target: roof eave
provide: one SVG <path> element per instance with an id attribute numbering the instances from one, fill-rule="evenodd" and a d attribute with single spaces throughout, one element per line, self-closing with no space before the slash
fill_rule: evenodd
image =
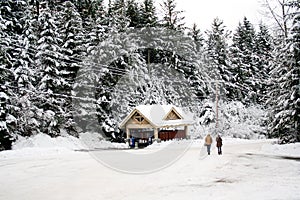
<path id="1" fill-rule="evenodd" d="M 144 119 L 148 121 L 150 125 L 156 128 L 158 126 L 154 124 L 150 121 L 152 120 L 150 120 L 141 113 L 143 112 L 141 112 L 137 109 L 136 108 L 129 114 L 131 115 L 129 115 L 123 120 L 119 126 L 120 129 L 122 129 L 126 127 L 126 123 L 131 119 L 135 112 L 138 112 Z"/>

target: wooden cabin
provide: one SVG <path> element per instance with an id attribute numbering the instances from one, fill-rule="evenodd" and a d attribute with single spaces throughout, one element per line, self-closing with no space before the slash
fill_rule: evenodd
<path id="1" fill-rule="evenodd" d="M 122 129 L 126 131 L 127 139 L 134 138 L 138 141 L 140 145 L 144 144 L 147 145 L 149 140 L 157 140 L 159 139 L 164 141 L 179 138 L 177 139 L 182 139 L 187 138 L 188 134 L 188 127 L 194 123 L 192 119 L 185 114 L 182 109 L 172 105 L 140 105 L 133 109 L 121 123 L 119 126 Z"/>

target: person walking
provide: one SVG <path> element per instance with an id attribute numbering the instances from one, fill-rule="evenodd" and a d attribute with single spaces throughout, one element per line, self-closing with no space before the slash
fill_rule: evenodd
<path id="1" fill-rule="evenodd" d="M 210 151 L 212 142 L 212 136 L 211 138 L 210 134 L 207 134 L 206 138 L 205 136 L 205 146 L 207 147 L 207 151 L 208 155 L 210 155 Z"/>
<path id="2" fill-rule="evenodd" d="M 218 155 L 222 155 L 222 148 L 221 150 L 222 144 L 222 139 L 220 135 L 218 135 L 216 139 L 216 146 L 218 150 Z"/>

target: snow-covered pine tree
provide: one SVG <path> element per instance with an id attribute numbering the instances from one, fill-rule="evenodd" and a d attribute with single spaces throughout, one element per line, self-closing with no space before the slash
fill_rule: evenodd
<path id="1" fill-rule="evenodd" d="M 5 92 L 2 92 L 3 89 L 7 89 L 3 86 L 1 86 L 0 97 L 0 151 L 5 150 L 11 149 L 12 143 L 15 138 L 15 134 L 11 133 L 7 126 L 8 122 L 7 115 L 8 111 L 7 102 L 9 101 L 9 97 L 7 96 Z M 3 76 L 4 76 L 2 71 L 0 71 L 2 73 L 0 74 L 1 80 L 1 85 L 3 84 L 2 81 Z"/>
<path id="2" fill-rule="evenodd" d="M 269 102 L 271 106 L 271 112 L 270 116 L 271 122 L 269 128 L 269 136 L 280 138 L 280 142 L 283 143 L 300 142 L 300 136 L 299 120 L 300 112 L 300 96 L 299 92 L 300 62 L 300 12 L 294 13 L 293 25 L 290 32 L 288 35 L 286 43 L 284 41 L 275 49 L 277 50 L 276 59 L 273 64 L 273 68 L 271 74 L 272 76 L 273 88 L 270 93 L 270 98 Z M 299 11 L 299 4 L 296 5 Z"/>
<path id="3" fill-rule="evenodd" d="M 103 4 L 104 0 L 70 0 L 71 3 L 75 6 L 81 17 L 83 22 L 83 27 L 86 28 L 86 25 L 89 26 L 89 19 L 91 18 L 95 20 L 96 20 L 99 15 L 98 12 L 99 10 L 103 10 Z M 62 3 L 61 1 L 60 3 Z"/>
<path id="4" fill-rule="evenodd" d="M 15 61 L 14 64 L 14 71 L 16 79 L 18 89 L 16 95 L 14 99 L 14 103 L 17 107 L 15 114 L 17 119 L 16 130 L 17 133 L 23 136 L 29 136 L 35 134 L 39 132 L 39 118 L 37 114 L 38 107 L 34 103 L 39 101 L 36 98 L 36 87 L 35 89 L 37 79 L 36 74 L 37 71 L 35 63 L 35 57 L 37 37 L 36 35 L 37 31 L 36 17 L 34 14 L 34 7 L 26 3 L 26 7 L 24 8 L 23 15 L 19 22 L 22 24 L 22 32 L 18 38 L 18 45 L 16 48 L 17 53 L 14 56 Z"/>
<path id="5" fill-rule="evenodd" d="M 229 70 L 228 61 L 228 46 L 227 41 L 229 37 L 229 33 L 226 28 L 222 20 L 215 18 L 212 24 L 211 30 L 207 31 L 207 35 L 206 48 L 205 53 L 207 61 L 209 74 L 211 80 L 215 81 L 219 81 L 220 83 L 224 82 L 225 90 L 225 94 L 230 99 L 233 95 L 234 86 L 232 83 L 232 75 Z M 212 83 L 213 85 L 216 83 Z"/>
<path id="6" fill-rule="evenodd" d="M 65 1 L 62 5 L 58 14 L 59 16 L 59 32 L 61 51 L 63 57 L 64 65 L 63 64 L 65 74 L 64 75 L 68 81 L 70 85 L 74 84 L 74 79 L 79 68 L 82 57 L 82 53 L 84 50 L 83 46 L 84 40 L 82 21 L 80 15 L 77 11 L 75 6 L 69 1 Z M 68 91 L 71 88 L 69 87 Z"/>
<path id="7" fill-rule="evenodd" d="M 130 20 L 129 28 L 130 27 L 140 27 L 140 11 L 139 13 L 140 7 L 139 9 L 140 5 L 135 1 L 137 0 L 128 0 L 126 3 L 126 15 Z"/>
<path id="8" fill-rule="evenodd" d="M 84 46 L 86 53 L 85 57 L 86 56 L 93 53 L 94 48 L 106 37 L 106 33 L 108 30 L 109 18 L 106 11 L 105 11 L 103 2 L 102 0 L 100 1 L 94 1 L 89 4 L 86 5 L 91 11 L 83 15 L 81 13 L 82 22 L 84 30 Z M 87 14 L 90 13 L 90 15 Z"/>
<path id="9" fill-rule="evenodd" d="M 95 131 L 100 132 L 99 123 L 101 124 L 107 117 L 107 108 L 106 104 L 108 100 L 106 98 L 111 91 L 105 91 L 101 94 L 101 88 L 106 88 L 106 84 L 110 84 L 113 80 L 110 75 L 110 73 L 106 73 L 108 70 L 105 61 L 116 59 L 111 54 L 106 52 L 105 48 L 109 48 L 108 52 L 114 53 L 115 51 L 114 41 L 110 41 L 111 37 L 107 37 L 110 35 L 117 34 L 119 31 L 120 25 L 115 23 L 120 19 L 119 13 L 115 11 L 113 5 L 110 4 L 109 11 L 108 13 L 103 12 L 100 5 L 98 12 L 96 12 L 98 16 L 95 20 L 90 17 L 89 26 L 85 28 L 86 55 L 77 75 L 76 82 L 73 88 L 73 94 L 77 97 L 74 101 L 75 107 L 75 118 L 80 127 L 85 131 Z M 102 49 L 104 40 L 106 41 L 108 46 Z M 109 74 L 106 76 L 102 75 L 104 74 Z M 101 99 L 101 102 L 96 100 Z M 102 84 L 102 78 L 103 80 L 103 87 Z"/>
<path id="10" fill-rule="evenodd" d="M 11 149 L 12 142 L 14 139 L 14 134 L 12 134 L 9 130 L 7 126 L 7 116 L 8 110 L 7 103 L 9 100 L 9 96 L 6 94 L 9 93 L 9 89 L 7 87 L 8 81 L 11 77 L 12 72 L 8 69 L 6 69 L 3 60 L 4 62 L 3 50 L 1 46 L 0 51 L 0 101 L 0 150 Z M 2 37 L 1 33 L 0 34 Z"/>
<path id="11" fill-rule="evenodd" d="M 160 64 L 162 68 L 168 68 L 165 70 L 173 70 L 178 73 L 183 74 L 184 78 L 189 82 L 191 89 L 197 91 L 197 97 L 203 97 L 203 84 L 198 81 L 203 80 L 203 74 L 199 64 L 197 57 L 197 53 L 196 46 L 192 39 L 181 31 L 172 30 L 167 28 L 155 28 L 147 29 L 147 28 L 142 30 L 141 35 L 142 41 L 145 42 L 139 46 L 146 48 L 143 53 L 148 63 Z M 172 79 L 174 76 L 171 76 L 167 79 Z M 148 41 L 150 37 L 152 40 Z"/>
<path id="12" fill-rule="evenodd" d="M 126 45 L 131 43 L 126 41 L 130 40 L 128 36 L 121 33 L 126 31 L 129 26 L 138 27 L 139 25 L 140 16 L 138 4 L 134 1 L 127 2 L 124 0 L 116 0 L 109 4 L 108 21 L 108 26 L 106 30 L 105 43 L 100 42 L 100 46 L 95 49 L 95 53 L 90 60 L 91 62 L 91 66 L 97 66 L 94 70 L 94 75 L 88 75 L 92 77 L 88 81 L 93 86 L 96 79 L 100 82 L 96 83 L 97 90 L 90 91 L 96 93 L 96 98 L 98 101 L 92 106 L 96 106 L 97 110 L 91 110 L 87 112 L 97 114 L 102 130 L 106 135 L 115 139 L 118 138 L 118 132 L 117 125 L 112 117 L 111 109 L 112 110 L 110 102 L 114 87 L 125 72 L 125 68 L 128 68 L 129 57 L 130 51 L 135 51 Z M 120 32 L 120 39 L 113 36 L 118 35 Z M 87 108 L 82 102 L 81 104 L 82 108 Z M 88 127 L 97 127 L 92 125 Z M 115 56 L 119 54 L 119 58 Z M 92 103 L 90 102 L 86 104 Z"/>
<path id="13" fill-rule="evenodd" d="M 135 51 L 129 55 L 120 57 L 120 59 L 113 63 L 124 66 L 124 70 L 118 71 L 111 70 L 111 77 L 113 81 L 113 85 L 106 85 L 107 89 L 102 90 L 102 95 L 105 90 L 109 90 L 111 94 L 106 94 L 106 99 L 108 98 L 110 102 L 101 102 L 108 107 L 101 107 L 108 110 L 104 113 L 106 114 L 106 118 L 102 124 L 104 132 L 108 135 L 114 140 L 121 140 L 123 136 L 122 133 L 118 129 L 118 125 L 134 107 L 138 105 L 145 104 L 146 99 L 145 96 L 145 89 L 150 82 L 148 74 L 148 67 L 145 60 L 142 55 L 139 51 Z M 121 61 L 123 64 L 117 63 Z M 111 65 L 112 70 L 114 65 Z M 109 77 L 109 74 L 105 75 Z"/>
<path id="14" fill-rule="evenodd" d="M 7 104 L 9 103 L 11 96 L 13 96 L 13 91 L 11 87 L 13 85 L 13 81 L 12 81 L 14 78 L 13 73 L 9 67 L 10 63 L 10 59 L 9 61 L 10 56 L 7 51 L 6 41 L 2 40 L 5 36 L 6 35 L 2 28 L 0 28 L 0 35 L 2 41 L 0 44 L 0 150 L 11 149 L 11 147 L 12 143 L 15 138 L 15 134 L 10 131 L 8 127 L 8 125 L 9 121 L 7 115 L 8 117 L 9 108 Z M 4 21 L 1 15 L 0 16 L 0 23 L 4 22 Z"/>
<path id="15" fill-rule="evenodd" d="M 164 0 L 161 6 L 163 13 L 162 12 L 163 16 L 162 23 L 163 26 L 173 30 L 184 30 L 185 28 L 185 24 L 183 21 L 185 17 L 183 16 L 182 15 L 183 11 L 181 10 L 177 10 L 177 5 L 176 0 Z"/>
<path id="16" fill-rule="evenodd" d="M 62 66 L 62 51 L 59 46 L 60 42 L 57 25 L 58 21 L 53 10 L 50 10 L 47 1 L 40 2 L 40 14 L 38 18 L 38 33 L 36 59 L 36 63 L 38 70 L 37 76 L 39 76 L 37 88 L 37 98 L 39 98 L 37 105 L 40 109 L 39 115 L 41 120 L 40 131 L 50 135 L 51 136 L 58 136 L 65 120 L 65 112 L 63 108 L 65 104 L 65 99 L 66 95 L 63 91 L 68 83 L 62 76 L 63 69 Z"/>
<path id="17" fill-rule="evenodd" d="M 108 14 L 109 26 L 108 24 L 111 33 L 114 33 L 123 32 L 127 29 L 130 24 L 130 18 L 127 16 L 126 11 L 126 1 L 124 0 L 114 0 L 109 9 L 109 16 Z"/>
<path id="18" fill-rule="evenodd" d="M 256 76 L 259 80 L 261 84 L 258 84 L 258 89 L 257 93 L 258 97 L 258 103 L 263 104 L 265 104 L 266 100 L 267 100 L 268 84 L 270 68 L 269 68 L 271 60 L 273 59 L 272 52 L 274 47 L 273 40 L 273 39 L 268 29 L 263 23 L 259 24 L 259 30 L 256 35 L 255 42 L 254 58 L 256 67 L 259 70 L 256 72 Z"/>
<path id="19" fill-rule="evenodd" d="M 233 74 L 234 80 L 234 84 L 238 87 L 234 92 L 235 97 L 234 98 L 241 101 L 249 103 L 253 102 L 253 103 L 257 102 L 257 95 L 258 87 L 261 81 L 255 76 L 258 71 L 255 65 L 254 55 L 255 45 L 255 34 L 256 36 L 255 30 L 253 26 L 245 16 L 243 23 L 239 23 L 239 25 L 236 30 L 233 36 L 233 43 L 230 48 L 230 58 L 231 64 L 230 62 L 231 71 Z"/>
<path id="20" fill-rule="evenodd" d="M 64 99 L 64 104 L 62 108 L 65 114 L 63 126 L 69 133 L 73 135 L 77 135 L 74 128 L 75 124 L 72 115 L 72 106 L 71 91 L 73 87 L 77 73 L 81 64 L 83 55 L 85 50 L 84 46 L 84 32 L 82 24 L 82 20 L 80 15 L 75 6 L 71 1 L 66 1 L 60 6 L 58 6 L 59 25 L 58 28 L 59 35 L 58 36 L 60 40 L 59 43 L 62 59 L 60 69 L 62 78 L 67 82 L 62 89 L 62 93 L 66 95 L 65 97 L 61 97 Z"/>
<path id="21" fill-rule="evenodd" d="M 156 15 L 156 8 L 155 8 L 153 0 L 144 0 L 142 5 L 140 9 L 140 27 L 155 27 L 158 23 L 158 19 Z"/>
<path id="22" fill-rule="evenodd" d="M 17 91 L 16 76 L 15 78 L 14 68 L 16 63 L 16 59 L 15 57 L 18 53 L 17 49 L 18 47 L 18 36 L 22 31 L 22 26 L 19 21 L 22 16 L 22 10 L 24 7 L 24 1 L 15 1 L 10 0 L 6 1 L 1 1 L 0 4 L 0 71 L 0 114 L 0 150 L 11 148 L 12 141 L 16 138 L 15 127 L 16 122 L 15 113 L 17 107 L 14 101 L 16 97 Z"/>
<path id="23" fill-rule="evenodd" d="M 35 51 L 36 39 L 36 22 L 35 17 L 33 13 L 32 6 L 25 4 L 26 6 L 23 11 L 23 16 L 19 19 L 19 23 L 22 24 L 22 31 L 20 35 L 18 35 L 17 42 L 15 48 L 17 52 L 14 56 L 14 69 L 16 76 L 16 78 L 18 85 L 17 87 L 23 89 L 34 90 L 35 74 L 34 55 Z"/>
<path id="24" fill-rule="evenodd" d="M 202 47 L 204 46 L 204 39 L 202 34 L 201 33 L 200 29 L 198 28 L 196 23 L 194 23 L 192 28 L 189 30 L 188 34 L 193 40 L 196 46 L 197 53 L 198 52 L 199 52 Z"/>

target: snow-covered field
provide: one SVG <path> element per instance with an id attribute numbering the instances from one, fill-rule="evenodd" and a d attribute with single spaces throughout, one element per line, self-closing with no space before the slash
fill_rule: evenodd
<path id="1" fill-rule="evenodd" d="M 137 175 L 121 173 L 108 168 L 97 162 L 88 151 L 74 151 L 74 149 L 82 149 L 83 145 L 74 140 L 74 142 L 62 141 L 60 145 L 52 143 L 44 135 L 39 138 L 31 139 L 31 143 L 27 140 L 15 145 L 15 150 L 0 152 L 0 199 L 7 200 L 61 200 L 69 199 L 76 200 L 108 200 L 113 199 L 117 200 L 124 199 L 136 200 L 145 199 L 167 199 L 171 200 L 182 199 L 259 199 L 282 199 L 293 200 L 300 199 L 300 144 L 293 144 L 281 146 L 272 144 L 271 140 L 244 140 L 224 138 L 223 156 L 218 156 L 214 147 L 212 155 L 207 156 L 202 141 L 196 140 L 182 157 L 170 166 L 154 173 Z M 118 151 L 143 152 L 158 150 L 169 143 L 161 143 L 142 150 L 99 150 L 110 152 Z M 109 148 L 109 144 L 103 143 L 103 146 Z"/>

